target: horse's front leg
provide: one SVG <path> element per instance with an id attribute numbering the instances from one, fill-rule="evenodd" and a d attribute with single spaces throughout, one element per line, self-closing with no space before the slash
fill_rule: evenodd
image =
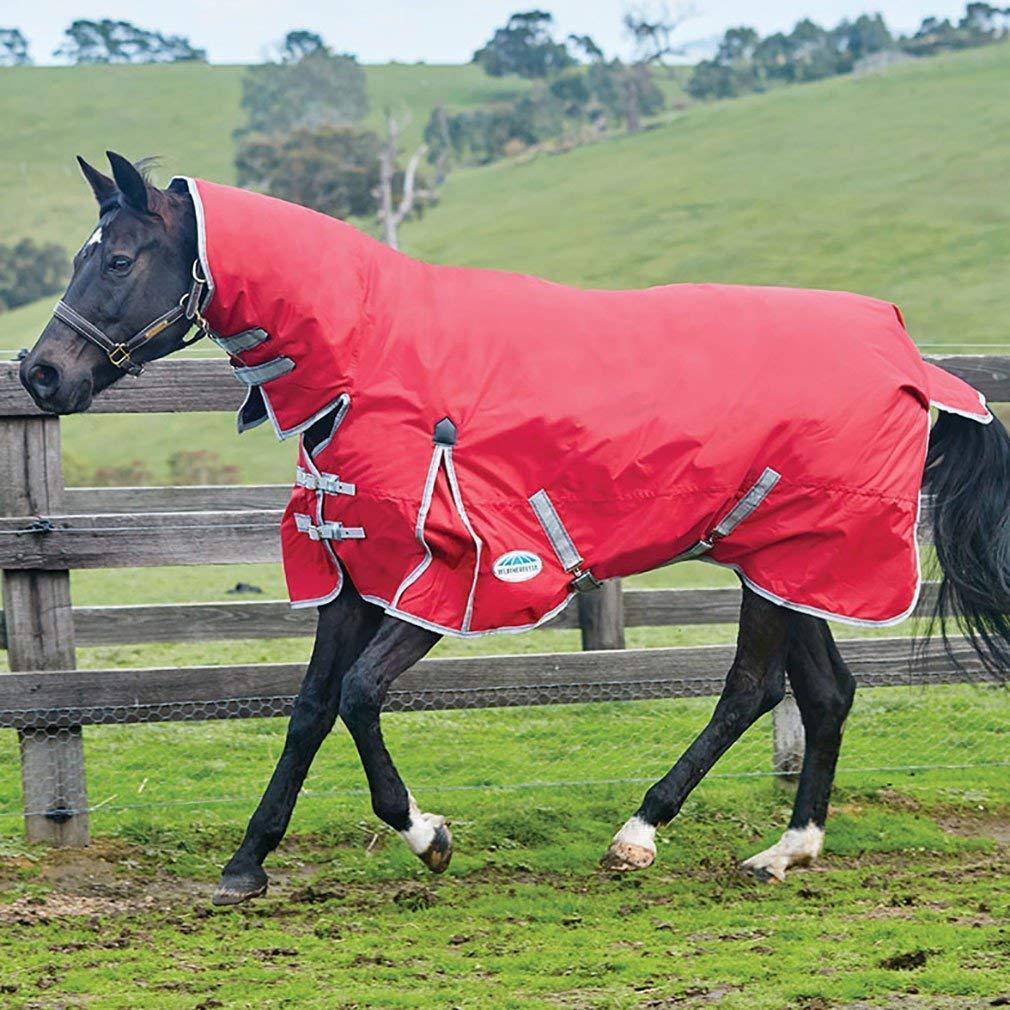
<path id="1" fill-rule="evenodd" d="M 375 634 L 382 618 L 381 609 L 363 601 L 346 578 L 340 597 L 321 608 L 312 655 L 291 716 L 284 748 L 264 795 L 250 821 L 241 845 L 225 867 L 212 901 L 217 905 L 235 904 L 266 892 L 268 878 L 262 867 L 263 860 L 280 842 L 287 828 L 299 792 L 315 754 L 334 724 L 338 712 L 342 679 Z"/>
<path id="2" fill-rule="evenodd" d="M 355 742 L 367 777 L 374 813 L 397 831 L 416 855 L 434 872 L 441 872 L 448 866 L 451 855 L 451 835 L 442 817 L 421 812 L 402 781 L 384 744 L 380 724 L 381 707 L 389 687 L 397 677 L 425 655 L 440 638 L 438 634 L 388 616 L 344 679 L 339 711 Z"/>

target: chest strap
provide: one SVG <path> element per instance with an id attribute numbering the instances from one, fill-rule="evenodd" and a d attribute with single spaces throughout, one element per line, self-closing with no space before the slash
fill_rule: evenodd
<path id="1" fill-rule="evenodd" d="M 307 534 L 312 541 L 328 540 L 360 540 L 365 539 L 365 532 L 363 527 L 346 527 L 338 522 L 325 522 L 315 526 L 311 517 L 305 514 L 296 513 L 294 517 L 298 531 Z"/>
<path id="2" fill-rule="evenodd" d="M 329 473 L 313 474 L 299 465 L 296 469 L 295 485 L 311 490 L 320 490 L 327 494 L 355 496 L 356 492 L 356 484 L 340 481 L 338 475 Z"/>

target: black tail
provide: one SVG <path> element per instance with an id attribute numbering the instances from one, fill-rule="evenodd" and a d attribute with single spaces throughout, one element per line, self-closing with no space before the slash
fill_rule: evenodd
<path id="1" fill-rule="evenodd" d="M 946 628 L 950 621 L 965 635 L 986 671 L 1002 680 L 1010 677 L 1010 434 L 996 417 L 987 425 L 942 411 L 930 435 L 923 488 L 932 498 L 933 534 L 936 556 L 942 575 L 933 619 L 939 622 L 947 652 L 952 653 Z"/>

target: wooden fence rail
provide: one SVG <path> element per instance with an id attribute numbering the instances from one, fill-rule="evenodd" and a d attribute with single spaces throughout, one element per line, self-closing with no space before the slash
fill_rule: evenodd
<path id="1" fill-rule="evenodd" d="M 12 672 L 0 676 L 0 726 L 14 727 L 20 735 L 27 836 L 61 845 L 82 845 L 88 836 L 82 724 L 246 717 L 279 712 L 296 691 L 304 668 L 299 664 L 261 664 L 127 670 L 76 670 L 76 646 L 306 636 L 314 631 L 314 615 L 274 601 L 73 608 L 68 575 L 73 569 L 277 561 L 277 523 L 290 491 L 287 485 L 202 487 L 64 488 L 60 458 L 59 421 L 39 411 L 20 387 L 15 361 L 0 363 L 0 555 L 4 603 L 0 635 Z M 718 693 L 733 651 L 731 646 L 623 650 L 625 628 L 652 625 L 734 623 L 741 595 L 737 589 L 623 589 L 616 581 L 559 616 L 550 626 L 580 630 L 584 652 L 426 660 L 399 680 L 388 701 L 391 709 L 428 709 L 704 696 Z M 95 399 L 92 413 L 231 411 L 238 407 L 246 388 L 235 382 L 226 361 L 181 360 L 155 363 L 139 381 L 129 377 Z M 933 641 L 913 663 L 907 638 L 846 640 L 842 651 L 862 685 L 937 684 L 982 676 L 969 651 L 957 645 L 964 668 L 956 669 Z M 931 359 L 971 382 L 993 402 L 1010 401 L 1010 357 L 972 356 Z M 796 757 L 795 707 L 776 712 L 777 770 L 791 771 Z M 931 605 L 936 588 L 926 586 L 920 608 Z"/>

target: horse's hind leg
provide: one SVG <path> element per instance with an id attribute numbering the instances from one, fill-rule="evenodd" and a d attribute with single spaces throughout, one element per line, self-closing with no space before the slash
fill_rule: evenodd
<path id="1" fill-rule="evenodd" d="M 760 879 L 782 882 L 789 867 L 810 864 L 820 853 L 831 790 L 841 742 L 843 726 L 854 696 L 855 681 L 840 655 L 825 620 L 798 614 L 787 657 L 786 668 L 802 717 L 805 739 L 805 755 L 792 816 L 787 830 L 775 845 L 745 861 L 742 867 Z"/>
<path id="2" fill-rule="evenodd" d="M 655 830 L 673 819 L 689 794 L 720 757 L 758 717 L 775 706 L 784 695 L 784 669 L 790 630 L 796 615 L 744 588 L 736 655 L 721 695 L 710 721 L 666 776 L 649 789 L 638 811 L 619 831 L 602 861 L 603 868 L 621 871 L 639 869 L 650 865 L 655 855 Z"/>

